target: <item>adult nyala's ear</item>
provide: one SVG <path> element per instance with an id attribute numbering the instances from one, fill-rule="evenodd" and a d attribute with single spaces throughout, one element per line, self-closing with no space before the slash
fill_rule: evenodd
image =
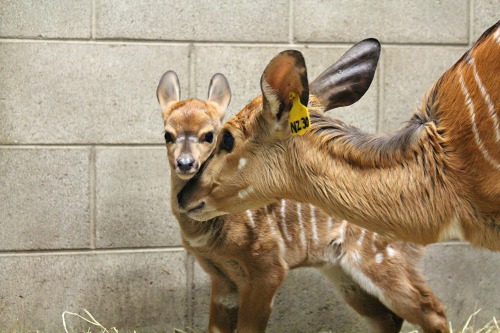
<path id="1" fill-rule="evenodd" d="M 157 97 L 165 121 L 168 115 L 168 111 L 172 105 L 180 100 L 180 87 L 179 80 L 177 75 L 174 71 L 168 70 L 170 71 L 165 72 L 159 82 L 157 89 Z"/>
<path id="2" fill-rule="evenodd" d="M 263 99 L 263 114 L 274 125 L 274 129 L 278 131 L 286 130 L 289 134 L 289 127 L 288 120 L 293 101 L 291 97 L 292 93 L 299 97 L 301 102 L 304 106 L 308 106 L 309 94 L 309 89 L 305 61 L 301 53 L 295 50 L 288 50 L 280 53 L 271 60 L 264 71 L 261 78 L 261 87 Z"/>
<path id="3" fill-rule="evenodd" d="M 223 119 L 227 108 L 231 100 L 231 96 L 232 96 L 228 80 L 223 74 L 217 73 L 212 78 L 209 85 L 208 97 L 208 101 L 214 103 L 218 111 L 220 119 L 221 120 Z"/>
<path id="4" fill-rule="evenodd" d="M 379 58 L 381 49 L 379 41 L 373 38 L 363 40 L 352 47 L 336 62 L 316 78 L 310 85 L 311 93 L 316 96 L 325 107 L 325 111 L 338 107 L 351 105 L 360 99 L 368 89 L 373 79 Z"/>

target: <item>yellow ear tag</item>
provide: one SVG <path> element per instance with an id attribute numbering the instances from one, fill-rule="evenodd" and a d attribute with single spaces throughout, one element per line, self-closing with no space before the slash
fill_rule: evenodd
<path id="1" fill-rule="evenodd" d="M 309 113 L 307 107 L 302 104 L 300 100 L 299 95 L 293 92 L 290 94 L 290 98 L 293 99 L 293 103 L 292 107 L 290 111 L 289 119 L 290 127 L 292 135 L 302 135 L 308 131 L 310 127 L 310 118 Z"/>

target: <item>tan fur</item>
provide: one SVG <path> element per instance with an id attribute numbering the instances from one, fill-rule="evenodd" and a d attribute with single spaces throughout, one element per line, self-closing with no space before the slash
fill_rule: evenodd
<path id="1" fill-rule="evenodd" d="M 233 152 L 217 151 L 197 181 L 183 197 L 191 217 L 201 220 L 227 213 L 234 213 L 268 204 L 282 198 L 310 202 L 327 212 L 391 238 L 425 244 L 456 238 L 468 240 L 472 245 L 500 251 L 500 169 L 495 163 L 500 163 L 500 142 L 495 139 L 494 118 L 500 119 L 500 46 L 493 36 L 500 28 L 498 22 L 450 69 L 442 76 L 426 95 L 421 106 L 400 131 L 384 136 L 375 136 L 323 115 L 323 108 L 314 96 L 310 97 L 311 130 L 302 137 L 291 137 L 275 130 L 270 113 L 263 109 L 261 96 L 255 99 L 224 125 L 221 132 L 229 132 L 236 138 Z M 489 107 L 475 78 L 473 63 L 491 101 Z M 235 193 L 251 185 L 253 192 L 237 201 Z M 234 166 L 242 156 L 249 161 L 244 169 L 238 171 Z M 471 112 L 461 79 L 474 106 L 474 119 Z M 200 202 L 206 203 L 203 209 L 189 210 Z"/>
<path id="2" fill-rule="evenodd" d="M 420 255 L 420 247 L 401 242 L 390 243 L 373 233 L 331 217 L 313 206 L 286 200 L 240 214 L 221 216 L 205 222 L 199 222 L 178 211 L 176 196 L 187 181 L 177 177 L 174 163 L 178 155 L 177 144 L 170 142 L 167 146 L 171 169 L 172 209 L 179 222 L 184 246 L 196 259 L 211 278 L 211 293 L 209 327 L 210 332 L 264 332 L 272 309 L 272 300 L 290 269 L 301 267 L 315 267 L 320 269 L 333 283 L 347 303 L 368 320 L 374 332 L 399 332 L 403 318 L 422 327 L 425 332 L 448 332 L 443 305 L 431 291 L 416 268 L 416 263 Z M 194 137 L 202 137 L 208 127 L 217 133 L 221 126 L 217 110 L 211 105 L 199 100 L 189 100 L 174 104 L 164 112 L 165 128 L 177 134 L 190 133 Z M 198 153 L 197 158 L 200 164 L 207 159 L 216 144 L 192 143 L 186 149 Z M 377 264 L 375 259 L 377 254 L 384 254 L 383 260 Z M 235 168 L 247 165 L 234 161 Z M 392 257 L 386 252 L 391 248 L 395 251 Z"/>

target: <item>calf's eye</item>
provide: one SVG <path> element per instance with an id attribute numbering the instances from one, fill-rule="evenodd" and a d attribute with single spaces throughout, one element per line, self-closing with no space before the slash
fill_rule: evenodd
<path id="1" fill-rule="evenodd" d="M 164 136 L 166 143 L 171 143 L 175 140 L 174 139 L 171 133 L 167 132 L 165 132 Z"/>
<path id="2" fill-rule="evenodd" d="M 212 143 L 213 142 L 213 138 L 214 138 L 213 132 L 210 132 L 206 133 L 204 137 L 204 141 L 208 143 Z"/>

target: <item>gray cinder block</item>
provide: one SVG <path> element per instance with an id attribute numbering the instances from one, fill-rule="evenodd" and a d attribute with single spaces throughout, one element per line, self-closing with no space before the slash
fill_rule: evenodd
<path id="1" fill-rule="evenodd" d="M 155 39 L 185 41 L 224 41 L 247 42 L 257 41 L 262 42 L 287 42 L 289 37 L 289 5 L 287 0 L 271 1 L 260 0 L 252 1 L 233 1 L 223 0 L 215 3 L 191 0 L 181 2 L 172 0 L 166 1 L 156 0 L 140 1 L 129 0 L 120 2 L 98 1 L 97 12 L 97 38 Z"/>
<path id="2" fill-rule="evenodd" d="M 91 26 L 92 0 L 69 0 L 33 1 L 3 0 L 0 7 L 0 37 L 28 38 L 91 38 Z"/>
<path id="3" fill-rule="evenodd" d="M 7 148 L 0 148 L 0 250 L 26 250 L 88 248 L 90 244 L 89 148 Z"/>
<path id="4" fill-rule="evenodd" d="M 384 77 L 382 81 L 383 97 L 383 105 L 380 118 L 380 129 L 384 131 L 394 130 L 402 126 L 404 121 L 408 120 L 413 112 L 419 107 L 427 90 L 431 88 L 432 84 L 466 52 L 467 47 L 439 47 L 417 46 L 401 47 L 383 46 L 383 65 Z"/>
<path id="5" fill-rule="evenodd" d="M 128 248 L 158 246 L 177 246 L 181 244 L 178 224 L 170 209 L 170 178 L 166 148 L 162 147 L 154 148 L 117 148 L 97 148 L 96 155 L 96 246 L 100 248 L 113 247 Z"/>
<path id="6" fill-rule="evenodd" d="M 500 253 L 486 250 L 476 249 L 467 244 L 456 242 L 430 245 L 426 249 L 423 264 L 423 269 L 431 287 L 442 300 L 447 308 L 447 314 L 457 332 L 461 329 L 469 317 L 477 310 L 482 309 L 474 319 L 476 330 L 482 327 L 494 317 L 498 318 L 500 311 L 500 290 L 498 286 L 500 282 Z"/>
<path id="7" fill-rule="evenodd" d="M 383 42 L 400 43 L 459 43 L 466 44 L 468 40 L 468 0 L 453 0 L 414 2 L 403 2 L 396 0 L 384 0 L 371 3 L 361 0 L 343 0 L 334 2 L 317 0 L 296 0 L 294 4 L 293 34 L 296 41 L 307 42 L 353 42 L 370 37 L 377 38 Z"/>
<path id="8" fill-rule="evenodd" d="M 85 308 L 106 328 L 116 327 L 121 332 L 161 332 L 172 331 L 172 327 L 183 328 L 186 320 L 186 288 L 185 251 L 112 252 L 73 253 L 54 255 L 0 256 L 0 314 L 0 330 L 12 327 L 19 328 L 15 332 L 32 332 L 36 330 L 46 332 L 63 332 L 62 312 L 66 311 L 83 314 Z M 94 332 L 97 328 L 73 316 L 65 316 L 69 332 L 86 332 L 90 326 Z"/>
<path id="9" fill-rule="evenodd" d="M 233 96 L 225 119 L 228 119 L 238 112 L 241 108 L 254 98 L 261 94 L 260 87 L 260 78 L 265 67 L 272 58 L 281 51 L 290 47 L 260 46 L 235 46 L 227 45 L 221 46 L 213 45 L 196 45 L 194 62 L 195 70 L 195 96 L 203 99 L 207 97 L 208 89 L 208 85 L 213 74 L 217 72 L 223 73 L 228 79 L 232 90 Z"/>
<path id="10" fill-rule="evenodd" d="M 198 332 L 206 331 L 208 327 L 209 312 L 210 290 L 210 280 L 208 274 L 203 271 L 199 264 L 195 260 L 194 264 L 193 276 L 192 285 L 192 296 L 191 303 L 192 301 L 193 323 L 190 323 L 195 331 Z"/>
<path id="11" fill-rule="evenodd" d="M 472 1 L 473 9 L 472 7 L 473 12 L 472 31 L 472 42 L 479 38 L 484 31 L 497 22 L 500 18 L 500 1 L 496 0 L 480 0 L 478 1 Z"/>
<path id="12" fill-rule="evenodd" d="M 2 82 L 0 93 L 0 143 L 67 143 L 162 143 L 162 123 L 155 92 L 162 73 L 168 69 L 176 70 L 181 77 L 188 77 L 189 64 L 188 46 L 104 43 L 48 43 L 0 43 L 0 75 Z M 182 88 L 187 91 L 188 82 L 184 81 Z"/>

